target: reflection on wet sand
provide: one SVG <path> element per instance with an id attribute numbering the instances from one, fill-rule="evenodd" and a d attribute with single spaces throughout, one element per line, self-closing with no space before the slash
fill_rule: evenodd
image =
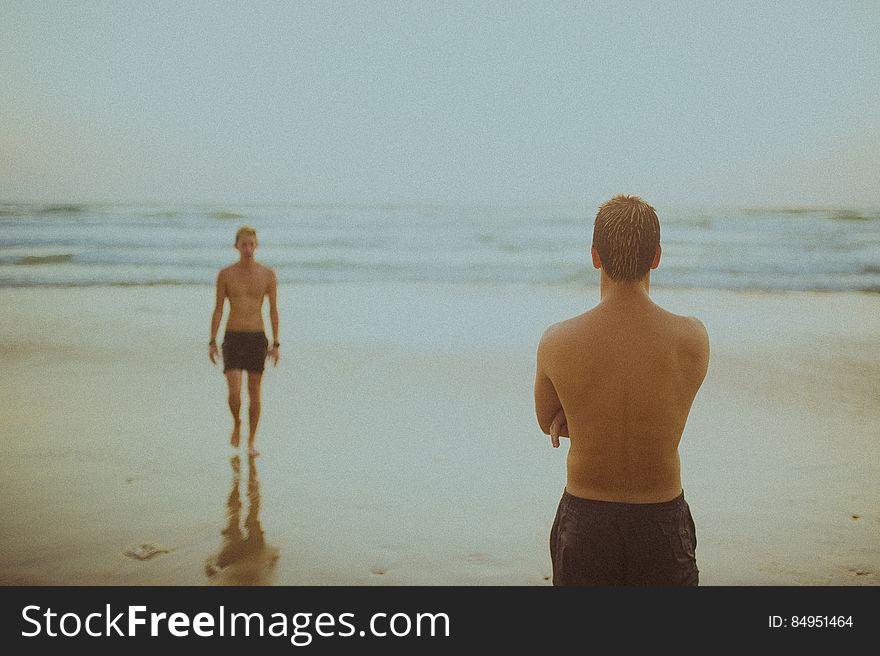
<path id="1" fill-rule="evenodd" d="M 266 544 L 264 532 L 259 519 L 260 501 L 260 489 L 254 456 L 248 458 L 247 499 L 248 511 L 242 528 L 240 521 L 242 503 L 239 490 L 241 477 L 240 456 L 236 455 L 231 458 L 232 474 L 232 486 L 227 502 L 227 525 L 221 532 L 223 542 L 220 551 L 207 560 L 205 570 L 210 582 L 216 585 L 271 585 L 275 580 L 275 565 L 279 556 L 279 549 L 275 546 Z"/>

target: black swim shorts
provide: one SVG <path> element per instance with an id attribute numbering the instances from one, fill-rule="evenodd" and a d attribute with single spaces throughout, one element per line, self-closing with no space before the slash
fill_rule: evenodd
<path id="1" fill-rule="evenodd" d="M 245 370 L 256 373 L 263 373 L 268 349 L 268 341 L 264 332 L 251 332 L 227 331 L 224 336 L 224 340 L 222 344 L 222 350 L 224 365 L 224 373 L 230 370 Z"/>
<path id="2" fill-rule="evenodd" d="M 683 494 L 667 502 L 638 504 L 593 500 L 576 497 L 564 490 L 550 535 L 550 546 L 554 585 L 610 586 L 629 585 L 668 586 L 696 586 L 700 580 L 695 558 L 696 538 L 694 522 Z"/>

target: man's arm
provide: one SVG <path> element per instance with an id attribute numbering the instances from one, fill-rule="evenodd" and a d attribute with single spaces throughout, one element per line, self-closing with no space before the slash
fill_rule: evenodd
<path id="1" fill-rule="evenodd" d="M 699 357 L 698 355 L 700 379 L 701 384 L 707 374 L 710 355 L 710 345 L 708 333 L 703 323 L 695 317 L 692 318 L 696 325 L 697 341 L 699 345 L 698 349 Z"/>
<path id="2" fill-rule="evenodd" d="M 269 312 L 273 338 L 273 343 L 269 352 L 269 356 L 273 361 L 273 363 L 276 367 L 280 356 L 279 335 L 279 314 L 277 306 L 277 277 L 274 271 L 270 269 L 270 279 L 267 293 L 269 300 Z"/>
<path id="3" fill-rule="evenodd" d="M 552 442 L 554 447 L 558 446 L 558 435 L 563 434 L 559 431 L 565 423 L 565 418 L 557 392 L 547 372 L 547 363 L 551 349 L 546 331 L 537 349 L 536 377 L 534 391 L 536 414 L 539 426 L 544 433 L 551 435 Z"/>
<path id="4" fill-rule="evenodd" d="M 213 364 L 216 364 L 218 354 L 218 350 L 216 344 L 216 337 L 222 317 L 226 293 L 226 285 L 224 272 L 221 270 L 218 275 L 216 285 L 216 294 L 215 307 L 212 315 L 209 345 L 209 358 Z"/>

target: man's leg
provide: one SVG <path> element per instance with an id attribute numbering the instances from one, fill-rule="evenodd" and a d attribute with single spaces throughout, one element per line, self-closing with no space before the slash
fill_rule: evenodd
<path id="1" fill-rule="evenodd" d="M 231 446 L 238 447 L 240 439 L 240 425 L 241 385 L 242 370 L 238 369 L 231 369 L 225 373 L 228 385 L 228 403 L 233 419 L 233 429 L 230 440 Z"/>
<path id="2" fill-rule="evenodd" d="M 248 443 L 248 454 L 254 456 L 259 455 L 259 453 L 255 448 L 255 437 L 260 417 L 261 407 L 261 385 L 262 373 L 248 371 L 247 379 L 248 383 L 249 407 L 249 425 L 250 431 Z"/>

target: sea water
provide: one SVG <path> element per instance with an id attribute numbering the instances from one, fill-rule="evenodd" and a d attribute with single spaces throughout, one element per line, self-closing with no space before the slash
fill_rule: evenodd
<path id="1" fill-rule="evenodd" d="M 0 287 L 213 284 L 219 268 L 237 260 L 233 237 L 240 224 L 255 226 L 259 239 L 258 259 L 276 270 L 280 284 L 355 282 L 413 282 L 567 285 L 596 284 L 598 277 L 589 260 L 594 210 L 527 207 L 293 205 L 268 206 L 0 203 Z M 655 287 L 754 290 L 880 291 L 880 208 L 682 209 L 658 207 L 663 255 L 660 268 L 651 275 Z"/>

